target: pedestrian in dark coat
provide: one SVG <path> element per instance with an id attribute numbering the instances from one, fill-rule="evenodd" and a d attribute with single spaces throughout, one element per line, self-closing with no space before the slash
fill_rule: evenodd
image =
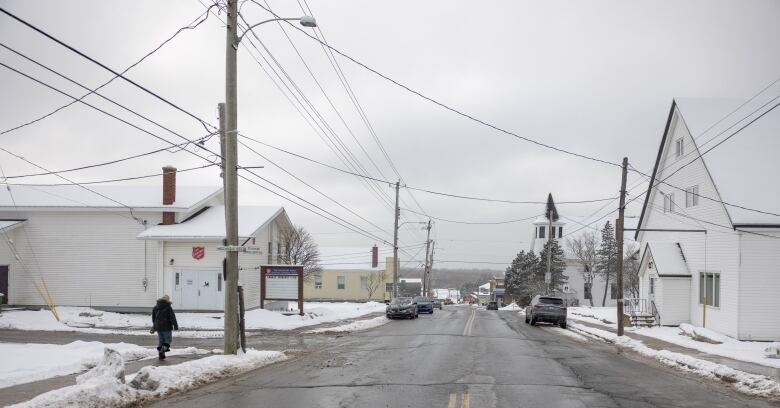
<path id="1" fill-rule="evenodd" d="M 165 359 L 165 352 L 170 351 L 170 347 L 172 340 L 172 330 L 178 330 L 178 324 L 168 295 L 164 295 L 162 298 L 158 299 L 156 304 L 152 311 L 152 316 L 153 326 L 149 333 L 153 334 L 157 331 L 158 339 L 158 349 L 160 359 Z"/>

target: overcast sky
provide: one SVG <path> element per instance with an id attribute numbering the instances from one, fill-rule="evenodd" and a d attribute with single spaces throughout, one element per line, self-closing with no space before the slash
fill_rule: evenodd
<path id="1" fill-rule="evenodd" d="M 673 97 L 750 97 L 780 76 L 780 1 L 570 1 L 533 2 L 521 1 L 307 1 L 330 45 L 395 80 L 441 102 L 509 131 L 556 147 L 618 163 L 626 155 L 635 168 L 651 172 Z M 557 201 L 598 199 L 618 195 L 620 169 L 539 147 L 444 110 L 341 57 L 335 57 L 376 134 L 407 185 L 447 193 L 520 201 L 544 201 L 550 191 Z M 347 166 L 328 146 L 322 129 L 330 128 L 373 178 L 396 180 L 394 173 L 348 95 L 321 45 L 285 25 L 288 35 L 316 79 L 308 71 L 278 24 L 258 26 L 256 34 L 328 125 L 304 120 L 293 104 L 301 94 L 291 95 L 263 58 L 269 58 L 254 39 L 239 50 L 239 131 L 247 136 L 346 170 Z M 2 0 L 4 8 L 119 72 L 205 13 L 207 0 L 151 1 L 85 1 L 73 2 Z M 164 142 L 78 103 L 32 125 L 0 135 L 0 145 L 53 171 L 117 159 L 167 146 Z M 225 32 L 222 14 L 212 15 L 196 29 L 184 31 L 125 75 L 210 123 L 217 124 L 216 104 L 224 99 Z M 351 213 L 245 148 L 238 151 L 241 166 L 266 166 L 257 174 L 391 243 L 393 188 L 381 182 L 369 187 L 362 180 L 246 141 L 269 159 L 349 209 Z M 503 269 L 519 250 L 529 248 L 532 231 L 529 221 L 490 225 L 467 225 L 435 220 L 438 267 L 484 267 Z M 0 13 L 0 42 L 89 87 L 100 86 L 113 75 Z M 401 207 L 442 219 L 470 222 L 497 222 L 535 217 L 544 211 L 542 204 L 508 204 L 462 200 L 402 189 Z M 49 113 L 71 100 L 0 66 L 0 132 Z M 284 205 L 294 223 L 307 227 L 323 247 L 390 247 L 377 239 L 359 235 L 246 182 L 240 183 L 240 204 Z M 192 140 L 208 133 L 197 121 L 118 79 L 99 92 Z M 113 165 L 68 174 L 69 178 L 81 182 L 154 174 L 167 163 L 182 169 L 204 165 L 202 158 L 181 151 L 165 152 Z M 72 95 L 82 96 L 83 90 L 0 47 L 0 61 Z M 571 232 L 616 208 L 617 202 L 557 205 Z M 409 223 L 401 231 L 402 261 L 422 260 L 423 225 Z M 85 100 L 177 144 L 184 140 L 92 95 Z M 179 185 L 220 184 L 219 170 L 211 168 L 179 174 Z M 1 152 L 0 164 L 6 175 L 27 174 L 37 169 Z M 279 16 L 302 16 L 298 1 L 273 0 L 268 3 Z M 242 5 L 242 16 L 252 24 L 271 15 L 249 0 Z M 628 177 L 632 194 L 641 194 L 646 186 L 638 175 Z M 30 177 L 24 183 L 60 183 L 57 177 Z M 427 218 L 404 210 L 402 221 L 421 222 Z M 642 199 L 629 208 L 628 215 L 639 215 Z M 211 138 L 205 148 L 218 152 L 218 139 Z M 132 182 L 160 185 L 160 177 Z M 281 193 L 277 188 L 251 176 L 257 182 Z M 208 151 L 189 149 L 207 157 Z"/>

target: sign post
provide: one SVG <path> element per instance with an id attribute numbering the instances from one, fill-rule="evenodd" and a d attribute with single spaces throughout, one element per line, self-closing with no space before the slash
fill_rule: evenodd
<path id="1" fill-rule="evenodd" d="M 297 301 L 300 315 L 303 315 L 303 266 L 293 265 L 263 265 L 260 270 L 261 280 L 260 307 L 264 308 L 266 300 L 277 301 Z"/>

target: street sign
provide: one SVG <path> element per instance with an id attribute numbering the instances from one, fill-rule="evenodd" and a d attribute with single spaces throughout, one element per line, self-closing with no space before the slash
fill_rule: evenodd
<path id="1" fill-rule="evenodd" d="M 261 293 L 260 291 L 260 306 L 264 309 L 266 301 L 297 301 L 300 315 L 303 315 L 303 266 L 297 265 L 262 265 L 260 268 Z"/>
<path id="2" fill-rule="evenodd" d="M 260 247 L 246 246 L 218 246 L 217 250 L 221 251 L 232 252 L 257 253 L 261 253 Z"/>

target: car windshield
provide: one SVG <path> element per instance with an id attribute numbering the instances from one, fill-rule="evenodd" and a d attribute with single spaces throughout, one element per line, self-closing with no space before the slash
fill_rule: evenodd
<path id="1" fill-rule="evenodd" d="M 560 298 L 541 297 L 540 299 L 539 297 L 539 303 L 544 304 L 553 304 L 558 305 L 563 304 L 563 300 Z"/>
<path id="2" fill-rule="evenodd" d="M 421 297 L 416 297 L 415 300 L 416 302 L 421 303 L 430 302 L 430 300 L 428 298 L 419 296 Z"/>
<path id="3" fill-rule="evenodd" d="M 409 304 L 413 301 L 411 300 L 413 299 L 406 297 L 402 298 L 396 298 L 391 301 L 391 304 L 396 305 L 404 305 Z"/>

